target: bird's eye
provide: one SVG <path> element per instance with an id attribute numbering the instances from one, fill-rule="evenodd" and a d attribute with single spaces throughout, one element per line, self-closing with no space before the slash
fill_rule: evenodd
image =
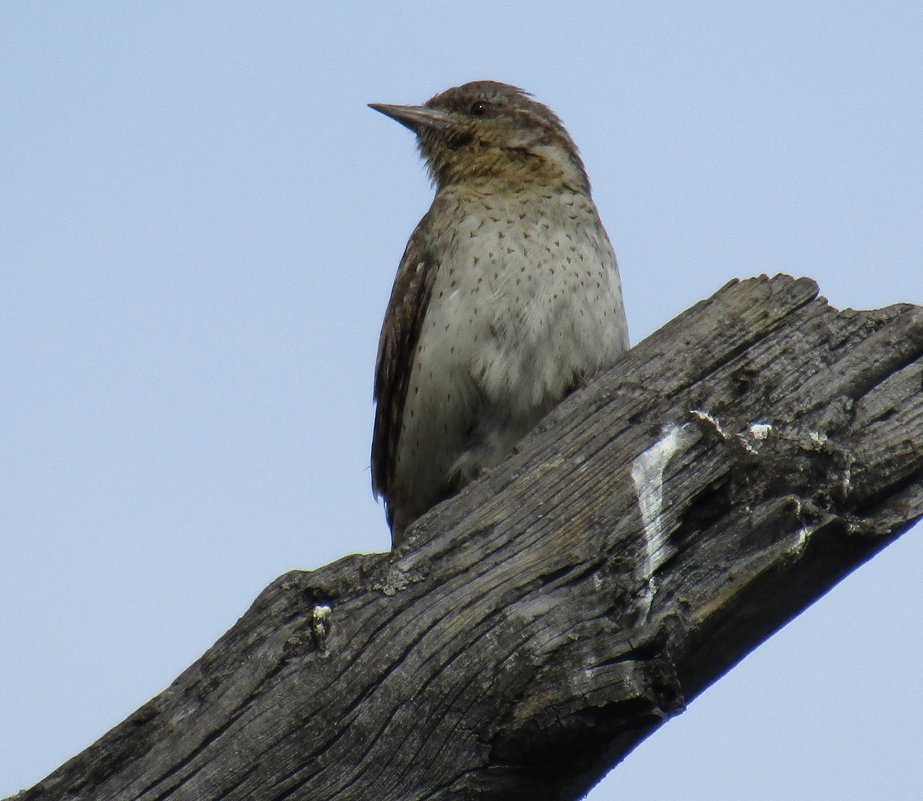
<path id="1" fill-rule="evenodd" d="M 490 103 L 483 100 L 478 100 L 473 103 L 470 109 L 470 113 L 472 116 L 481 117 L 486 116 L 490 108 Z"/>

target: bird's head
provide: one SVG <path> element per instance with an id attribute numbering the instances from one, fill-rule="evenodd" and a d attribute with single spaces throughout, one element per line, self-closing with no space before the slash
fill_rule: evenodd
<path id="1" fill-rule="evenodd" d="M 535 101 L 525 91 L 506 84 L 490 81 L 477 81 L 449 89 L 433 97 L 421 106 L 370 104 L 372 108 L 398 121 L 416 134 L 419 147 L 437 189 L 462 184 L 484 187 L 493 191 L 502 188 L 517 190 L 530 185 L 546 187 L 561 186 L 588 193 L 589 181 L 576 147 L 558 117 L 547 107 Z"/>

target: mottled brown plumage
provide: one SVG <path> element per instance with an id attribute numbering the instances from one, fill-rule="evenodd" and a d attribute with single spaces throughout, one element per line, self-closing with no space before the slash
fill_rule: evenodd
<path id="1" fill-rule="evenodd" d="M 508 454 L 518 440 L 577 384 L 612 363 L 628 344 L 616 259 L 590 196 L 589 181 L 574 144 L 554 113 L 515 87 L 483 80 L 442 92 L 422 106 L 371 106 L 413 130 L 437 190 L 433 204 L 412 234 L 399 267 L 383 323 L 375 375 L 376 414 L 372 450 L 372 491 L 384 498 L 394 544 L 400 544 L 407 524 Z"/>

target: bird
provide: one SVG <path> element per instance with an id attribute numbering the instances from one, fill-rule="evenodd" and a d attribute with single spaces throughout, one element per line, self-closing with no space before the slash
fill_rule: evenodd
<path id="1" fill-rule="evenodd" d="M 375 412 L 371 454 L 372 495 L 383 498 L 394 549 L 405 542 L 407 527 L 424 513 L 509 456 L 519 441 L 564 397 L 610 365 L 629 347 L 628 332 L 616 256 L 591 196 L 590 181 L 576 146 L 557 115 L 526 91 L 504 83 L 482 80 L 450 88 L 420 105 L 368 104 L 412 131 L 436 192 L 431 205 L 412 233 L 398 267 L 380 333 L 374 377 Z"/>

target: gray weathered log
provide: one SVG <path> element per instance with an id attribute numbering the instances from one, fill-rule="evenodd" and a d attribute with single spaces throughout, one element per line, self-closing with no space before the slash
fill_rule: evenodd
<path id="1" fill-rule="evenodd" d="M 923 308 L 898 306 L 870 312 L 836 311 L 817 297 L 814 282 L 779 276 L 731 283 L 641 343 L 607 374 L 557 408 L 506 463 L 424 517 L 399 553 L 347 557 L 317 571 L 288 573 L 269 586 L 236 625 L 166 690 L 24 795 L 22 799 L 160 799 L 377 799 L 571 799 L 579 796 L 639 742 L 789 619 L 923 515 Z"/>

